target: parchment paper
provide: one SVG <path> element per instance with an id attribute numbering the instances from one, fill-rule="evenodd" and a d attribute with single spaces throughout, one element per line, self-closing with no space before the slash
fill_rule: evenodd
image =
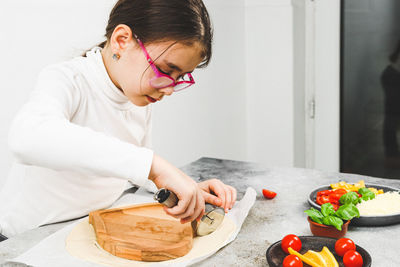
<path id="1" fill-rule="evenodd" d="M 87 216 L 65 227 L 41 241 L 41 242 L 21 255 L 9 261 L 12 262 L 18 262 L 37 267 L 72 267 L 104 267 L 101 265 L 78 259 L 70 255 L 65 248 L 65 240 L 74 227 L 83 220 L 87 220 Z M 192 259 L 174 264 L 174 266 L 187 266 L 203 260 L 213 254 L 219 249 L 233 241 L 239 232 L 244 221 L 247 216 L 250 209 L 254 204 L 256 197 L 256 191 L 250 187 L 246 189 L 246 193 L 242 199 L 236 203 L 232 209 L 225 215 L 236 224 L 236 229 L 225 243 L 222 244 L 206 255 L 198 258 Z M 127 194 L 120 198 L 112 207 L 117 207 L 140 203 L 147 203 L 154 202 L 152 195 L 144 190 L 139 190 L 134 194 Z M 167 266 L 162 262 L 158 262 L 151 265 L 152 266 Z"/>

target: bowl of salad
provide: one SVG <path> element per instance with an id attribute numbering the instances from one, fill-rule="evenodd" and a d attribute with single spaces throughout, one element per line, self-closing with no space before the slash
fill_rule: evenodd
<path id="1" fill-rule="evenodd" d="M 310 208 L 304 212 L 308 215 L 307 221 L 308 220 L 311 231 L 313 235 L 318 236 L 337 238 L 341 238 L 345 236 L 349 224 L 352 219 L 360 216 L 359 211 L 353 203 L 349 202 L 335 210 L 333 205 L 330 203 L 326 203 L 321 206 L 321 211 L 314 208 Z"/>
<path id="2" fill-rule="evenodd" d="M 333 206 L 334 210 L 338 210 L 343 204 L 353 203 L 359 208 L 360 216 L 352 219 L 351 224 L 359 226 L 382 226 L 400 223 L 400 198 L 399 189 L 394 187 L 383 185 L 365 183 L 361 180 L 356 183 L 347 183 L 343 181 L 333 184 L 321 186 L 313 190 L 308 197 L 308 201 L 311 206 L 317 210 L 321 210 L 321 206 L 326 203 L 329 203 Z M 373 207 L 378 207 L 383 212 L 367 212 Z M 397 210 L 392 209 L 398 206 Z M 367 209 L 363 208 L 367 205 Z M 390 208 L 393 210 L 386 210 Z"/>

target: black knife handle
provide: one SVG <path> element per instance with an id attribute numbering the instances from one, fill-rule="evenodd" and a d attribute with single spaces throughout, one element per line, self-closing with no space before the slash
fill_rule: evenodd
<path id="1" fill-rule="evenodd" d="M 167 189 L 163 188 L 162 188 L 156 192 L 154 196 L 154 199 L 160 203 L 170 208 L 174 207 L 178 203 L 178 199 L 176 195 L 171 191 Z"/>

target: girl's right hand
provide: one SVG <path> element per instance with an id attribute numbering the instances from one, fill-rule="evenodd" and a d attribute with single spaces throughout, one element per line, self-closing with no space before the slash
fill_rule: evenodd
<path id="1" fill-rule="evenodd" d="M 165 188 L 175 193 L 179 200 L 177 205 L 171 208 L 163 207 L 166 213 L 176 218 L 181 219 L 181 223 L 191 222 L 196 219 L 199 219 L 203 216 L 205 208 L 205 202 L 201 191 L 196 182 L 180 170 L 154 153 L 149 179 L 155 183 L 158 188 Z"/>

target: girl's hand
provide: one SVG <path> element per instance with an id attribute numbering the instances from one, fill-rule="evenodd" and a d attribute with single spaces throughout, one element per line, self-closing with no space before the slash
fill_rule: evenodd
<path id="1" fill-rule="evenodd" d="M 201 187 L 203 196 L 206 202 L 224 208 L 225 212 L 228 212 L 233 206 L 236 200 L 237 192 L 235 188 L 231 186 L 225 184 L 221 181 L 217 179 L 210 179 L 197 184 L 200 189 Z"/>
<path id="2" fill-rule="evenodd" d="M 198 187 L 196 182 L 180 170 L 169 163 L 154 153 L 152 165 L 149 176 L 149 179 L 153 181 L 158 188 L 165 188 L 175 193 L 179 200 L 177 205 L 171 208 L 163 207 L 166 213 L 176 218 L 181 219 L 181 223 L 184 223 L 199 219 L 203 216 L 205 208 L 205 201 L 202 194 L 202 190 Z"/>

